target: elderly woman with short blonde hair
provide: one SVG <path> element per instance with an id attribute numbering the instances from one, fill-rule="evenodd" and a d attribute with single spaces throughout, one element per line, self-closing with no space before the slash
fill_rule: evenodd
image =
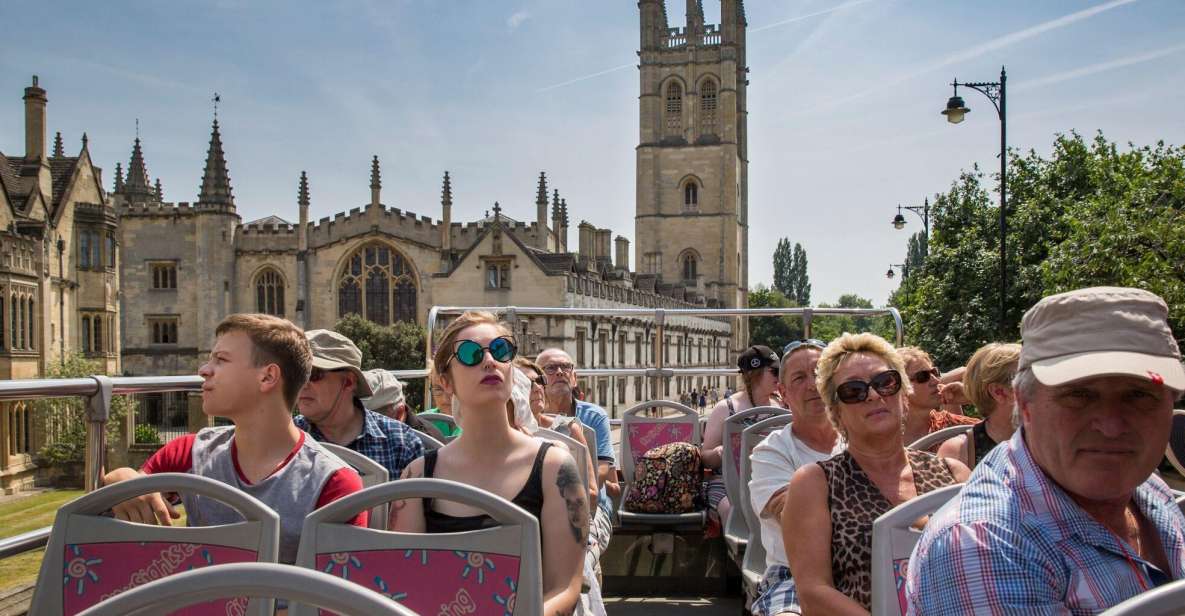
<path id="1" fill-rule="evenodd" d="M 1017 368 L 1021 351 L 1021 344 L 990 343 L 977 350 L 968 362 L 963 378 L 965 394 L 985 420 L 974 425 L 968 433 L 946 440 L 939 448 L 937 455 L 956 458 L 973 468 L 998 444 L 1007 441 L 1015 430 L 1011 415 L 1015 400 L 1012 384 Z"/>
<path id="2" fill-rule="evenodd" d="M 941 459 L 929 453 L 906 449 L 901 428 L 910 383 L 903 377 L 904 361 L 887 341 L 873 334 L 845 334 L 829 344 L 818 361 L 816 385 L 832 423 L 849 444 L 847 450 L 825 461 L 801 467 L 793 476 L 786 500 L 795 504 L 782 510 L 783 539 L 803 614 L 868 614 L 871 600 L 871 528 L 875 519 L 895 506 L 921 494 L 966 480 L 969 470 L 956 459 Z"/>

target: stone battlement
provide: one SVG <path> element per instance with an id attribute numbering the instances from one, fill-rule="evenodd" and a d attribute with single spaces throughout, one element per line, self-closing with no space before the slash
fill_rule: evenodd
<path id="1" fill-rule="evenodd" d="M 376 207 L 368 204 L 365 206 L 352 208 L 347 213 L 339 212 L 332 217 L 324 217 L 308 226 L 308 239 L 310 246 L 317 246 L 347 237 L 364 234 L 376 229 L 428 245 L 439 245 L 440 223 L 429 217 L 380 204 Z"/>
<path id="2" fill-rule="evenodd" d="M 121 204 L 120 210 L 122 216 L 142 217 L 161 216 L 190 216 L 198 211 L 197 204 L 192 204 L 188 202 L 166 202 L 162 203 L 141 203 Z"/>

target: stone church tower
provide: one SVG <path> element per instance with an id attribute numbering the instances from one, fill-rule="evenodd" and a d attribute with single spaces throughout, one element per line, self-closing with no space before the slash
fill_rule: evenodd
<path id="1" fill-rule="evenodd" d="M 705 24 L 702 0 L 686 0 L 686 27 L 669 27 L 664 0 L 640 0 L 641 39 L 640 50 L 640 133 L 636 164 L 635 271 L 658 276 L 665 283 L 685 287 L 686 297 L 703 297 L 710 307 L 747 307 L 748 239 L 745 20 L 743 0 L 721 0 L 721 25 Z M 742 318 L 734 329 L 734 351 L 747 343 L 747 329 Z"/>

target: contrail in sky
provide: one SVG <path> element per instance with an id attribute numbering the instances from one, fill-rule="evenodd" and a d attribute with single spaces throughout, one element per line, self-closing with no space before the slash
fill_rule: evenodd
<path id="1" fill-rule="evenodd" d="M 1185 51 L 1185 44 L 1168 47 L 1141 54 L 1098 63 L 1032 80 L 1023 81 L 1015 86 L 1020 90 L 1025 90 L 1057 83 L 1102 72 L 1158 59 L 1178 52 Z"/>
<path id="2" fill-rule="evenodd" d="M 755 28 L 751 28 L 747 31 L 750 34 L 781 26 L 845 9 L 850 7 L 875 1 L 876 0 L 853 0 L 828 9 L 775 22 Z M 536 93 L 545 92 L 618 71 L 635 67 L 636 64 L 631 63 L 593 73 L 537 89 Z"/>

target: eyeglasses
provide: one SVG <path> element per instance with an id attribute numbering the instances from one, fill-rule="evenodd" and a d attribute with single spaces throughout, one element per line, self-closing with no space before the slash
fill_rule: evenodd
<path id="1" fill-rule="evenodd" d="M 544 372 L 548 375 L 554 375 L 562 372 L 566 372 L 570 373 L 574 371 L 575 366 L 570 363 L 553 363 L 543 367 Z"/>
<path id="2" fill-rule="evenodd" d="M 479 365 L 482 361 L 487 350 L 495 361 L 506 364 L 515 358 L 517 350 L 512 340 L 506 337 L 498 337 L 491 341 L 489 345 L 484 347 L 475 341 L 469 340 L 462 340 L 456 348 L 453 355 L 462 364 L 470 367 Z"/>
<path id="3" fill-rule="evenodd" d="M 325 378 L 327 374 L 335 372 L 339 372 L 341 370 L 325 370 L 318 368 L 313 368 L 310 373 L 309 377 L 308 382 L 318 382 Z"/>
<path id="4" fill-rule="evenodd" d="M 915 383 L 922 384 L 927 383 L 932 377 L 938 379 L 941 375 L 940 371 L 935 367 L 914 373 L 911 378 Z"/>
<path id="5" fill-rule="evenodd" d="M 546 380 L 542 374 L 540 374 L 532 378 L 529 377 L 532 383 L 538 385 L 542 387 L 546 387 Z"/>
<path id="6" fill-rule="evenodd" d="M 817 348 L 821 350 L 826 348 L 827 344 L 823 340 L 813 339 L 802 339 L 790 342 L 783 347 L 783 358 L 795 350 L 803 346 L 808 346 Z"/>
<path id="7" fill-rule="evenodd" d="M 839 400 L 846 404 L 853 404 L 863 402 L 868 399 L 869 389 L 874 389 L 880 397 L 886 397 L 894 395 L 900 391 L 902 384 L 901 375 L 895 370 L 887 370 L 872 377 L 869 381 L 853 380 L 840 384 L 836 389 L 836 394 Z"/>

